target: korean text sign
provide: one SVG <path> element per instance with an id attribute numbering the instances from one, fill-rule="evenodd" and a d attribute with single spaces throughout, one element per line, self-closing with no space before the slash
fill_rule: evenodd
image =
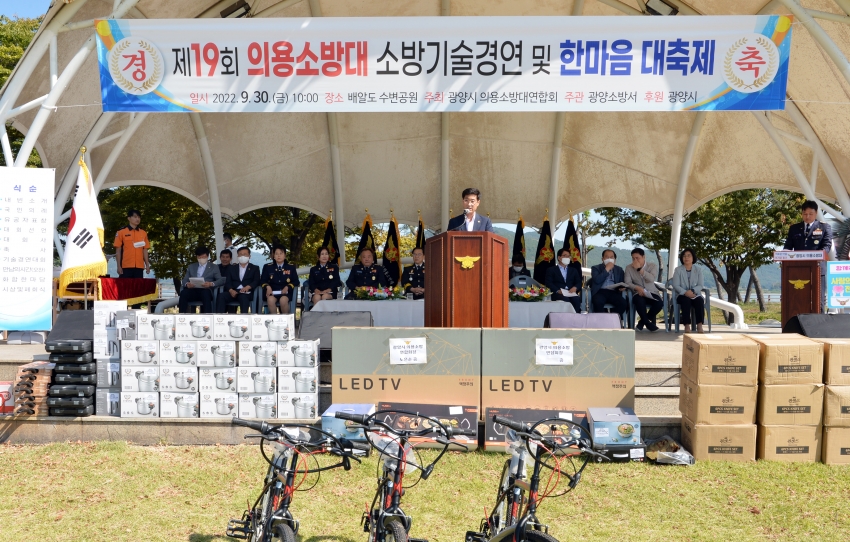
<path id="1" fill-rule="evenodd" d="M 0 241 L 0 329 L 15 330 L 50 330 L 52 326 L 52 287 L 53 267 L 54 195 L 55 169 L 17 168 L 0 168 Z"/>
<path id="2" fill-rule="evenodd" d="M 573 365 L 574 348 L 573 339 L 569 338 L 559 339 L 541 339 L 539 338 L 535 340 L 535 359 L 536 365 L 549 365 L 562 366 Z"/>
<path id="3" fill-rule="evenodd" d="M 293 112 L 556 111 L 784 110 L 792 28 L 790 16 L 767 16 L 673 17 L 444 17 L 106 20 L 95 21 L 103 107 L 105 111 Z"/>
<path id="4" fill-rule="evenodd" d="M 416 337 L 414 338 L 407 338 L 401 339 L 389 338 L 390 365 L 409 364 L 427 364 L 427 341 L 426 337 Z"/>
<path id="5" fill-rule="evenodd" d="M 833 309 L 850 308 L 850 262 L 843 261 L 837 262 L 827 262 L 826 288 L 827 296 L 827 307 Z"/>

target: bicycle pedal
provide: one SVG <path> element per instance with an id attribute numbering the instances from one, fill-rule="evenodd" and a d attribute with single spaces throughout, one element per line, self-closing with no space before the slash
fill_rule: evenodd
<path id="1" fill-rule="evenodd" d="M 471 531 L 467 531 L 465 535 L 465 542 L 486 542 L 487 539 L 484 533 Z"/>
<path id="2" fill-rule="evenodd" d="M 231 519 L 228 523 L 226 531 L 226 536 L 238 539 L 247 539 L 254 533 L 250 527 L 250 522 L 245 520 Z"/>

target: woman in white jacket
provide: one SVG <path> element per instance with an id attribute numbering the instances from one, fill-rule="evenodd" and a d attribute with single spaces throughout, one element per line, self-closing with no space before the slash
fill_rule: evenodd
<path id="1" fill-rule="evenodd" d="M 691 332 L 691 309 L 695 310 L 695 325 L 698 332 L 703 334 L 704 308 L 704 299 L 701 292 L 704 287 L 702 270 L 695 266 L 696 256 L 694 250 L 686 247 L 679 256 L 682 265 L 676 268 L 673 275 L 672 284 L 681 313 L 681 322 L 684 326 L 685 332 Z"/>

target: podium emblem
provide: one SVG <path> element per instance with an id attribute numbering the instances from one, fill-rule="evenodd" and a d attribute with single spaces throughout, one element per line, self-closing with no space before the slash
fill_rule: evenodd
<path id="1" fill-rule="evenodd" d="M 805 285 L 809 283 L 811 281 L 807 280 L 789 280 L 789 283 L 793 285 L 795 290 L 796 289 L 800 290 L 804 289 Z"/>
<path id="2" fill-rule="evenodd" d="M 474 263 L 481 259 L 478 257 L 473 257 L 469 256 L 459 257 L 456 256 L 455 259 L 461 263 L 461 269 L 474 269 Z"/>

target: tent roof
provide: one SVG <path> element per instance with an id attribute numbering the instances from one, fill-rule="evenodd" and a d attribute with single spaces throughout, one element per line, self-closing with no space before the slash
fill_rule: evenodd
<path id="1" fill-rule="evenodd" d="M 696 112 L 618 113 L 567 113 L 562 142 L 558 190 L 558 218 L 599 206 L 631 207 L 660 216 L 672 214 L 684 151 Z M 325 216 L 333 206 L 333 177 L 327 115 L 323 113 L 267 114 L 210 114 L 200 115 L 210 145 L 223 213 L 234 214 L 269 205 L 295 205 Z M 440 225 L 441 114 L 437 113 L 337 113 L 345 224 L 358 225 L 367 207 L 377 222 L 387 220 L 391 207 L 400 222 L 415 223 L 419 209 L 427 225 Z M 474 185 L 483 191 L 482 211 L 497 221 L 515 221 L 518 207 L 531 223 L 543 218 L 547 204 L 557 113 L 450 113 L 450 192 L 456 212 L 460 206 L 460 190 Z M 799 186 L 789 166 L 752 113 L 744 112 L 709 112 L 697 149 L 685 202 L 686 212 L 717 195 L 745 187 L 773 187 L 799 191 Z M 111 171 L 104 186 L 147 184 L 170 188 L 209 208 L 208 188 L 198 143 L 189 114 L 150 114 L 141 125 Z M 837 168 L 846 189 L 850 190 L 850 86 L 808 32 L 797 24 L 793 42 L 788 93 L 813 128 Z M 37 148 L 46 164 L 57 169 L 57 184 L 75 160 L 80 146 L 101 114 L 96 54 L 91 54 L 71 82 L 41 134 Z M 324 16 L 439 16 L 441 1 L 318 0 Z M 451 0 L 451 15 L 571 15 L 574 0 Z M 214 14 L 228 3 L 215 0 L 140 0 L 127 18 L 191 18 Z M 705 15 L 755 14 L 764 8 L 768 0 L 688 0 L 690 7 Z M 310 17 L 309 0 L 255 0 L 252 13 L 260 17 Z M 49 55 L 45 55 L 15 104 L 25 104 L 48 91 Z M 58 38 L 60 72 L 91 33 L 89 28 L 61 33 Z M 818 21 L 846 55 L 850 57 L 850 25 L 822 20 Z M 112 11 L 114 0 L 88 0 L 72 21 L 104 17 Z M 622 12 L 596 0 L 585 1 L 584 15 L 625 16 Z M 789 140 L 788 145 L 807 175 L 814 152 L 809 148 Z M 96 176 L 112 148 L 115 141 L 92 150 L 92 168 Z M 835 201 L 835 194 L 822 170 L 814 191 L 825 201 Z M 788 133 L 801 134 L 785 112 L 774 112 L 772 123 Z M 844 15 L 830 0 L 806 0 L 805 7 Z M 116 115 L 103 137 L 127 127 L 128 115 Z M 37 109 L 14 118 L 16 127 L 25 131 Z M 47 14 L 48 22 L 64 4 L 57 0 Z M 622 0 L 635 8 L 638 0 Z"/>

